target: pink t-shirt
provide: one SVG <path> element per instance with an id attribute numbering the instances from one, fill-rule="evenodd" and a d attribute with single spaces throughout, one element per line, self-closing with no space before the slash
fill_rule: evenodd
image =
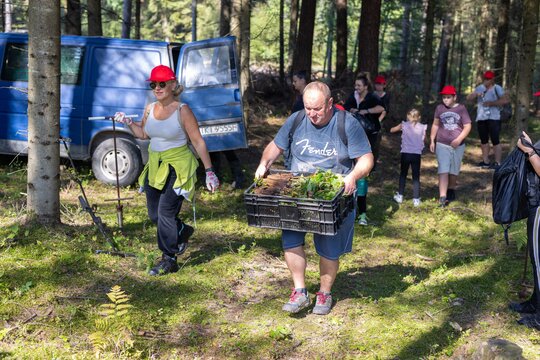
<path id="1" fill-rule="evenodd" d="M 439 119 L 439 128 L 436 137 L 436 142 L 439 142 L 448 145 L 462 133 L 464 125 L 472 123 L 470 117 L 464 105 L 460 104 L 452 108 L 448 108 L 443 104 L 439 104 L 435 111 L 434 117 Z"/>
<path id="2" fill-rule="evenodd" d="M 409 121 L 403 121 L 402 124 L 402 134 L 401 153 L 417 154 L 421 154 L 424 147 L 424 141 L 427 125 L 419 123 L 414 124 L 413 122 Z"/>

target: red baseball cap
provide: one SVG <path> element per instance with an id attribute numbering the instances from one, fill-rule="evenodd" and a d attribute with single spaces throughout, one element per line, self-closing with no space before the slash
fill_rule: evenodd
<path id="1" fill-rule="evenodd" d="M 495 78 L 495 75 L 493 71 L 488 71 L 490 70 L 486 71 L 483 75 L 483 78 L 486 80 L 490 80 Z"/>
<path id="2" fill-rule="evenodd" d="M 445 85 L 440 92 L 441 95 L 456 95 L 456 90 L 454 86 L 450 85 Z"/>
<path id="3" fill-rule="evenodd" d="M 539 91 L 535 93 L 534 92 L 534 96 L 540 96 L 540 91 Z"/>
<path id="4" fill-rule="evenodd" d="M 384 76 L 380 75 L 377 75 L 374 80 L 374 83 L 377 84 L 386 84 L 386 80 L 385 80 Z"/>
<path id="5" fill-rule="evenodd" d="M 171 69 L 170 67 L 163 65 L 158 65 L 152 69 L 151 74 L 147 81 L 156 81 L 160 82 L 162 81 L 164 82 L 172 80 L 176 80 L 176 77 L 174 73 Z"/>

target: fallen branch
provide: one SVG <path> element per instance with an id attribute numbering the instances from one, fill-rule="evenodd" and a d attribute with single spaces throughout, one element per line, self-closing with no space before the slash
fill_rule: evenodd
<path id="1" fill-rule="evenodd" d="M 435 259 L 425 256 L 419 254 L 415 254 L 416 256 L 422 260 L 427 261 L 436 261 Z"/>

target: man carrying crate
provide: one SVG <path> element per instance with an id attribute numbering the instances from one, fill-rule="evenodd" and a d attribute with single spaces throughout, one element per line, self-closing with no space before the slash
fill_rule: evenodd
<path id="1" fill-rule="evenodd" d="M 340 136 L 339 111 L 334 108 L 330 90 L 327 85 L 321 82 L 312 82 L 305 87 L 303 94 L 305 115 L 299 125 L 291 132 L 297 113 L 292 114 L 278 132 L 274 140 L 266 146 L 254 178 L 262 178 L 268 171 L 273 162 L 285 151 L 289 151 L 291 155 L 291 171 L 296 172 L 314 172 L 318 169 L 330 170 L 335 173 L 344 174 L 344 194 L 349 195 L 356 194 L 356 181 L 368 175 L 373 166 L 373 157 L 366 134 L 357 120 L 346 112 L 344 119 L 345 139 Z M 314 234 L 314 244 L 320 259 L 320 289 L 316 294 L 316 303 L 313 309 L 314 314 L 325 315 L 330 312 L 332 305 L 331 290 L 339 268 L 339 257 L 351 251 L 354 232 L 355 211 L 351 211 L 343 221 L 336 235 L 328 235 Z M 282 243 L 286 263 L 291 273 L 294 285 L 289 301 L 283 306 L 283 310 L 292 313 L 296 313 L 309 306 L 310 300 L 305 283 L 306 257 L 304 249 L 306 232 L 282 230 Z"/>

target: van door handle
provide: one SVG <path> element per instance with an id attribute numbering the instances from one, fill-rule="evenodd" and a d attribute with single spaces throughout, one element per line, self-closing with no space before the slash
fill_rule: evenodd
<path id="1" fill-rule="evenodd" d="M 234 92 L 234 99 L 238 102 L 240 102 L 240 91 L 239 89 L 235 89 Z"/>

